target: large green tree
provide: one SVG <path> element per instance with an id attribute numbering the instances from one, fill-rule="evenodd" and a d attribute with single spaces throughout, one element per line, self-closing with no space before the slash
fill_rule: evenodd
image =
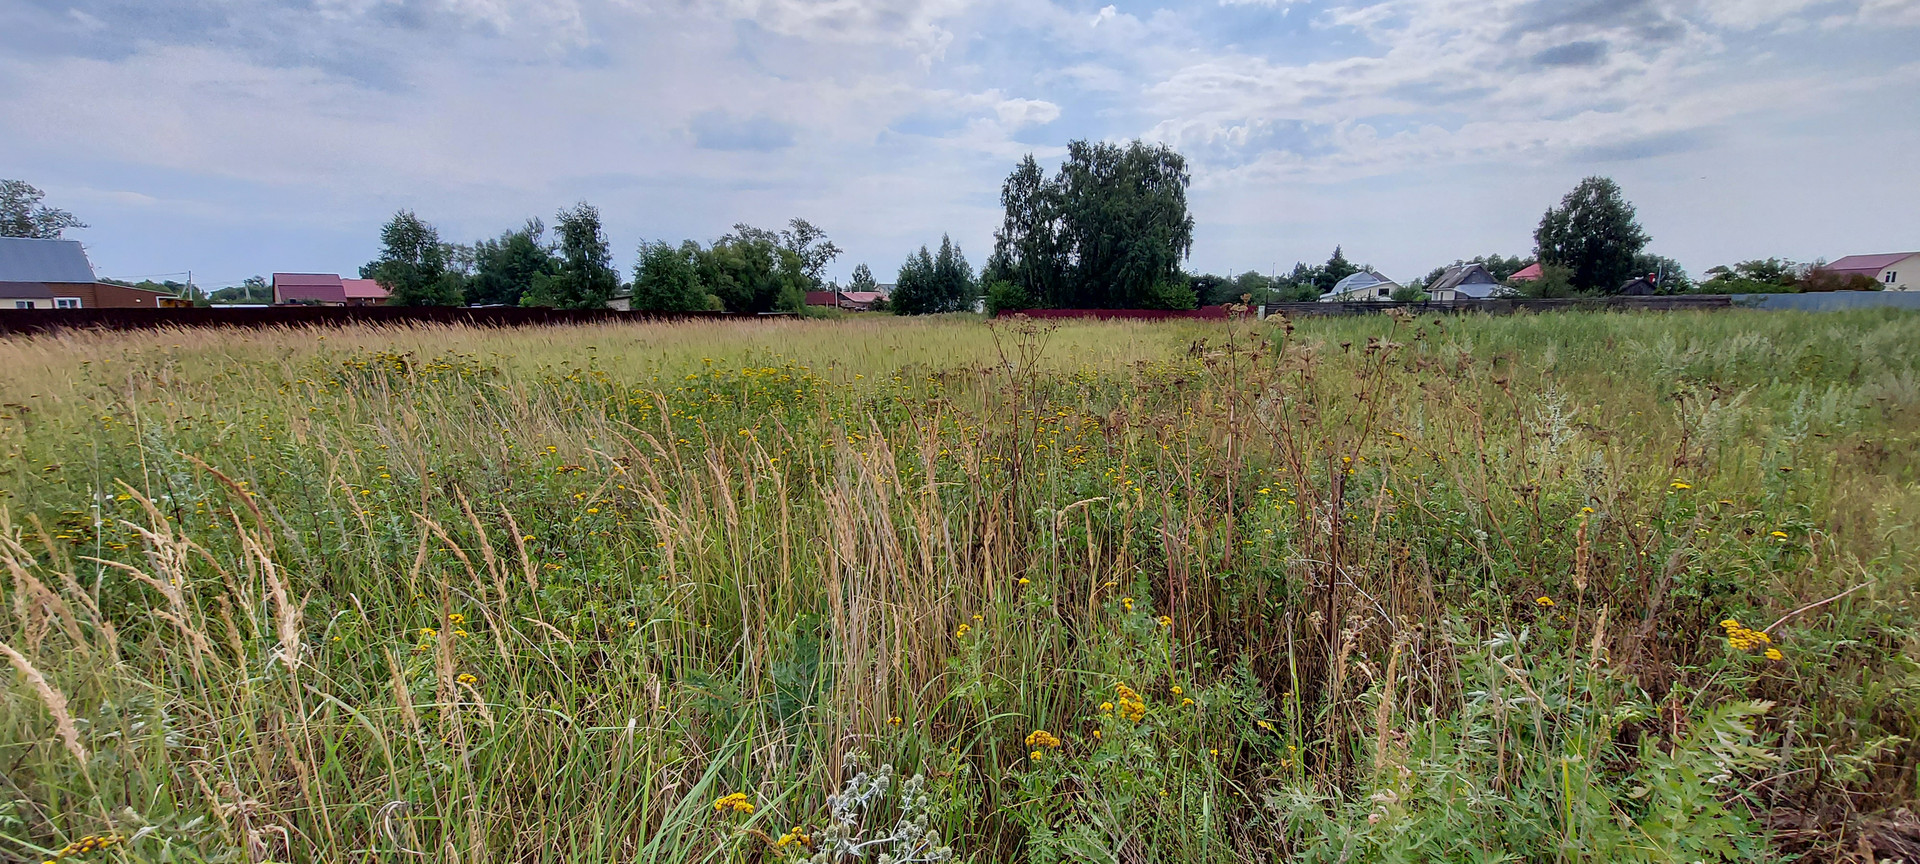
<path id="1" fill-rule="evenodd" d="M 381 233 L 382 251 L 379 258 L 361 267 L 360 277 L 374 279 L 390 292 L 388 304 L 405 306 L 458 305 L 462 303 L 460 277 L 447 271 L 446 250 L 433 226 L 421 220 L 411 210 L 400 210 L 383 228 Z"/>
<path id="2" fill-rule="evenodd" d="M 1323 295 L 1331 291 L 1342 280 L 1362 270 L 1345 258 L 1342 247 L 1337 245 L 1327 262 L 1313 272 L 1313 283 L 1318 293 Z"/>
<path id="3" fill-rule="evenodd" d="M 23 181 L 0 178 L 0 236 L 20 238 L 59 239 L 65 229 L 89 227 L 70 212 L 40 204 L 45 195 L 42 191 Z"/>
<path id="4" fill-rule="evenodd" d="M 1651 239 L 1636 221 L 1635 208 L 1625 199 L 1618 185 L 1612 179 L 1598 176 L 1585 178 L 1554 207 L 1545 212 L 1535 234 L 1537 259 L 1543 264 L 1567 268 L 1575 289 L 1589 293 L 1612 293 L 1634 275 L 1634 259 Z"/>
<path id="5" fill-rule="evenodd" d="M 1184 158 L 1169 147 L 1134 141 L 1125 146 L 1080 140 L 1069 143 L 1067 158 L 1050 181 L 1030 155 L 1017 166 L 1001 189 L 1004 218 L 986 274 L 988 281 L 1012 283 L 1042 305 L 1056 307 L 1132 307 L 1192 303 L 1192 293 L 1179 268 L 1191 249 L 1193 221 L 1187 210 L 1186 191 L 1191 179 Z"/>
<path id="6" fill-rule="evenodd" d="M 780 234 L 745 224 L 736 224 L 733 231 L 716 241 L 699 256 L 698 269 L 701 285 L 720 298 L 729 312 L 752 314 L 773 311 L 802 311 L 805 292 L 818 286 L 818 281 L 807 273 L 807 263 L 799 252 L 785 244 Z"/>
<path id="7" fill-rule="evenodd" d="M 521 305 L 573 309 L 603 309 L 620 287 L 620 275 L 613 267 L 610 247 L 603 230 L 598 210 L 584 201 L 570 209 L 559 211 L 554 228 L 559 260 L 556 273 L 535 276 L 529 289 L 521 298 Z"/>
<path id="8" fill-rule="evenodd" d="M 789 227 L 780 233 L 780 245 L 799 259 L 802 271 L 817 289 L 824 281 L 825 268 L 843 251 L 830 241 L 822 230 L 802 218 L 792 218 L 789 223 Z"/>
<path id="9" fill-rule="evenodd" d="M 719 301 L 700 283 L 699 262 L 702 252 L 698 244 L 690 240 L 676 247 L 664 241 L 641 244 L 635 268 L 630 308 L 639 311 L 678 313 L 710 310 Z"/>
<path id="10" fill-rule="evenodd" d="M 925 246 L 907 258 L 897 277 L 894 292 L 890 300 L 890 308 L 897 314 L 908 315 L 966 311 L 972 309 L 980 290 L 971 267 L 959 246 L 944 234 L 938 253 L 933 253 Z"/>
<path id="11" fill-rule="evenodd" d="M 543 239 L 546 228 L 540 219 L 534 218 L 518 229 L 504 232 L 497 238 L 480 240 L 473 247 L 474 273 L 467 281 L 467 302 L 479 305 L 502 305 L 517 306 L 539 277 L 554 275 L 558 270 L 558 261 Z"/>
<path id="12" fill-rule="evenodd" d="M 872 292 L 877 290 L 877 284 L 868 265 L 861 263 L 856 266 L 851 276 L 847 290 L 855 292 Z"/>
<path id="13" fill-rule="evenodd" d="M 917 252 L 909 254 L 896 276 L 894 289 L 890 299 L 890 306 L 895 314 L 904 315 L 930 314 L 945 311 L 940 295 L 934 257 L 924 244 Z"/>

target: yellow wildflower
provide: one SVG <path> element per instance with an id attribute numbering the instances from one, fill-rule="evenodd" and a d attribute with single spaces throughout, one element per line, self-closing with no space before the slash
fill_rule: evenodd
<path id="1" fill-rule="evenodd" d="M 810 835 L 803 833 L 803 829 L 799 826 L 795 826 L 787 832 L 781 835 L 774 844 L 776 848 L 797 844 L 803 846 L 810 846 L 811 840 Z"/>
<path id="2" fill-rule="evenodd" d="M 1556 605 L 1555 601 L 1548 597 L 1543 595 L 1536 598 L 1535 603 L 1543 607 L 1552 607 Z"/>
<path id="3" fill-rule="evenodd" d="M 1034 730 L 1024 740 L 1026 745 L 1033 748 L 1059 748 L 1062 744 L 1061 740 L 1045 730 Z"/>
<path id="4" fill-rule="evenodd" d="M 464 615 L 460 613 L 450 613 L 447 617 L 448 623 L 454 625 L 460 625 L 465 623 L 466 619 Z"/>
<path id="5" fill-rule="evenodd" d="M 965 637 L 971 628 L 969 624 L 963 622 L 957 629 L 955 633 L 956 638 L 961 638 Z"/>
<path id="6" fill-rule="evenodd" d="M 1784 655 L 1779 649 L 1770 647 L 1763 654 L 1768 660 L 1779 661 L 1784 659 Z"/>
<path id="7" fill-rule="evenodd" d="M 1116 685 L 1117 695 L 1116 699 L 1119 716 L 1133 722 L 1138 722 L 1144 718 L 1146 706 L 1142 697 L 1135 691 L 1123 682 Z"/>
<path id="8" fill-rule="evenodd" d="M 1134 607 L 1134 600 L 1130 597 L 1124 597 L 1121 601 L 1123 606 L 1127 612 L 1131 612 Z"/>
<path id="9" fill-rule="evenodd" d="M 123 841 L 124 837 L 118 834 L 88 835 L 68 844 L 53 854 L 54 860 L 77 855 L 82 855 L 110 847 Z"/>
<path id="10" fill-rule="evenodd" d="M 1689 490 L 1693 488 L 1690 484 L 1683 482 L 1685 481 L 1675 480 L 1670 483 L 1670 488 L 1676 490 Z"/>
<path id="11" fill-rule="evenodd" d="M 459 683 L 472 686 L 477 683 L 477 679 L 474 675 L 467 673 L 462 673 L 455 678 Z"/>
<path id="12" fill-rule="evenodd" d="M 435 628 L 429 627 L 422 627 L 419 631 L 420 636 L 424 639 L 436 637 L 438 632 Z"/>
<path id="13" fill-rule="evenodd" d="M 745 814 L 750 814 L 754 812 L 755 806 L 745 793 L 735 792 L 717 799 L 713 803 L 714 813 L 719 814 L 728 811 Z"/>

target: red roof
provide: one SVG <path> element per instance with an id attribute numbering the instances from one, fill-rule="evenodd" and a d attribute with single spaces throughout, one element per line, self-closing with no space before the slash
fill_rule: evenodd
<path id="1" fill-rule="evenodd" d="M 850 301 L 858 303 L 865 303 L 869 304 L 875 301 L 886 297 L 886 293 L 874 291 L 841 291 L 840 295 Z"/>
<path id="2" fill-rule="evenodd" d="M 808 291 L 805 296 L 806 305 L 836 306 L 838 301 L 838 294 L 833 291 Z"/>
<path id="3" fill-rule="evenodd" d="M 1537 263 L 1533 263 L 1509 276 L 1509 281 L 1530 281 L 1539 279 L 1543 276 L 1541 265 Z"/>
<path id="4" fill-rule="evenodd" d="M 347 298 L 342 279 L 335 274 L 274 273 L 272 279 L 275 301 L 281 303 L 304 301 L 345 304 Z"/>
<path id="5" fill-rule="evenodd" d="M 385 300 L 390 296 L 390 292 L 373 279 L 341 279 L 340 282 L 344 290 L 345 297 L 349 299 L 360 299 Z"/>
<path id="6" fill-rule="evenodd" d="M 1861 255 L 1851 255 L 1843 257 L 1826 265 L 1823 269 L 1829 272 L 1845 274 L 1856 273 L 1872 276 L 1888 266 L 1919 254 L 1915 252 Z"/>

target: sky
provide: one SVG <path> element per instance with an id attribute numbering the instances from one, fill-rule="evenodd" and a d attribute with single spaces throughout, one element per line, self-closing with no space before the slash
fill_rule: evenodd
<path id="1" fill-rule="evenodd" d="M 27 180 L 92 226 L 66 235 L 85 242 L 99 275 L 133 279 L 191 272 L 204 288 L 276 271 L 352 273 L 377 254 L 379 226 L 401 208 L 414 210 L 453 242 L 485 238 L 584 200 L 598 206 L 623 269 L 643 240 L 715 239 L 740 222 L 774 229 L 799 216 L 822 228 L 845 252 L 828 272 L 842 280 L 862 261 L 887 282 L 910 251 L 950 234 L 978 267 L 992 249 L 1001 181 L 1029 152 L 1051 171 L 1072 139 L 1166 142 L 1189 160 L 1195 236 L 1189 271 L 1228 274 L 1325 260 L 1334 247 L 1398 280 L 1477 253 L 1529 254 L 1539 216 L 1586 175 L 1614 177 L 1662 253 L 1693 271 L 1749 258 L 1832 259 L 1846 254 L 1920 250 L 1920 0 L 1204 0 L 1190 3 L 1087 0 L 0 0 L 0 177 Z"/>

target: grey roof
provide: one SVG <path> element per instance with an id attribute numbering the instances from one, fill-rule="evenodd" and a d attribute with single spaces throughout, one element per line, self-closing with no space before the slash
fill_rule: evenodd
<path id="1" fill-rule="evenodd" d="M 96 280 L 80 241 L 0 237 L 0 282 L 83 283 L 91 283 Z"/>
<path id="2" fill-rule="evenodd" d="M 1339 281 L 1332 289 L 1331 294 L 1340 294 L 1384 284 L 1398 285 L 1389 279 L 1375 272 L 1363 270 L 1350 275 Z"/>
<path id="3" fill-rule="evenodd" d="M 1437 279 L 1424 289 L 1430 293 L 1450 289 L 1458 289 L 1465 285 L 1495 285 L 1499 283 L 1482 263 L 1451 266 Z"/>

